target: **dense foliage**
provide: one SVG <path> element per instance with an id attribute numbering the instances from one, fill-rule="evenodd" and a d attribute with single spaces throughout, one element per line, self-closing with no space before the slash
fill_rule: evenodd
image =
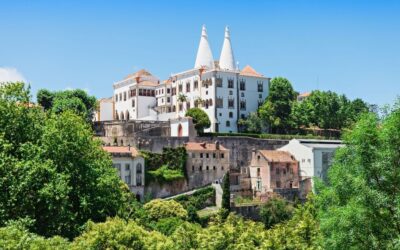
<path id="1" fill-rule="evenodd" d="M 271 80 L 270 85 L 269 94 L 266 99 L 265 103 L 260 107 L 259 111 L 260 117 L 264 119 L 270 126 L 273 133 L 287 133 L 290 128 L 290 116 L 291 112 L 292 104 L 295 99 L 296 95 L 290 82 L 286 78 L 278 77 Z"/>
<path id="2" fill-rule="evenodd" d="M 399 187 L 400 179 L 400 109 L 397 107 L 386 117 L 381 122 L 375 114 L 363 115 L 362 119 L 356 125 L 351 132 L 345 135 L 346 146 L 337 151 L 334 163 L 329 174 L 329 184 L 320 188 L 318 198 L 320 208 L 321 228 L 325 238 L 325 248 L 330 249 L 398 249 L 400 245 L 400 191 Z"/>
<path id="3" fill-rule="evenodd" d="M 140 152 L 145 159 L 146 171 L 146 182 L 149 183 L 152 181 L 156 181 L 160 183 L 172 181 L 182 179 L 186 176 L 186 167 L 185 167 L 187 155 L 185 147 L 180 147 L 174 148 L 164 147 L 162 153 L 157 153 L 146 151 Z"/>
<path id="4" fill-rule="evenodd" d="M 37 102 L 45 109 L 57 114 L 68 110 L 73 112 L 84 117 L 87 121 L 91 121 L 94 113 L 97 107 L 97 102 L 96 97 L 88 95 L 85 91 L 78 89 L 53 92 L 45 89 L 40 89 L 37 94 Z"/>
<path id="5" fill-rule="evenodd" d="M 230 183 L 230 177 L 229 170 L 224 176 L 222 186 L 223 195 L 222 196 L 222 205 L 221 203 L 222 208 L 228 210 L 226 211 L 230 211 L 231 206 Z"/>
<path id="6" fill-rule="evenodd" d="M 22 83 L 0 86 L 0 190 L 0 225 L 5 225 L 7 221 L 25 218 L 33 220 L 29 227 L 32 231 L 45 236 L 60 235 L 71 238 L 79 233 L 82 225 L 89 219 L 96 221 L 102 221 L 108 216 L 115 216 L 122 203 L 122 185 L 112 166 L 111 160 L 107 153 L 102 150 L 100 141 L 94 140 L 91 128 L 82 118 L 68 111 L 57 115 L 44 113 L 41 108 L 30 105 L 30 98 L 29 93 Z"/>
<path id="7" fill-rule="evenodd" d="M 293 210 L 293 206 L 283 199 L 278 197 L 273 197 L 260 207 L 260 214 L 261 220 L 264 224 L 267 229 L 268 229 L 277 224 L 287 220 L 292 217 Z"/>
<path id="8" fill-rule="evenodd" d="M 191 117 L 193 120 L 194 125 L 197 132 L 200 134 L 205 130 L 203 129 L 209 128 L 211 124 L 210 120 L 206 112 L 204 111 L 200 108 L 189 108 L 191 109 L 187 110 L 185 116 L 187 117 Z"/>

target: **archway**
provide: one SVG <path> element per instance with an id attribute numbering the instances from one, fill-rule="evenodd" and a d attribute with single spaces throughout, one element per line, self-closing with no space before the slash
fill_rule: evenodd
<path id="1" fill-rule="evenodd" d="M 183 135 L 183 129 L 181 124 L 179 124 L 178 127 L 178 137 L 182 137 Z"/>

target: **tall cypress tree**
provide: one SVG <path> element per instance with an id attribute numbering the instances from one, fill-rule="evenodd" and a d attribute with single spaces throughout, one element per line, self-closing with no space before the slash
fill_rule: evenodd
<path id="1" fill-rule="evenodd" d="M 230 185 L 229 170 L 225 175 L 223 181 L 223 185 L 222 190 L 223 188 L 222 203 L 222 208 L 227 209 L 229 212 L 230 210 Z"/>

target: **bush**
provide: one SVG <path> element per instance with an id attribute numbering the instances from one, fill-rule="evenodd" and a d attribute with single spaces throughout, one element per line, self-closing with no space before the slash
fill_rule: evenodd
<path id="1" fill-rule="evenodd" d="M 144 205 L 144 209 L 147 211 L 149 219 L 154 220 L 159 220 L 163 218 L 174 217 L 180 218 L 183 219 L 187 219 L 188 214 L 181 204 L 173 200 L 166 200 L 156 199 L 149 202 Z"/>
<path id="2" fill-rule="evenodd" d="M 198 133 L 202 133 L 203 132 L 205 128 L 209 128 L 211 124 L 210 120 L 206 112 L 199 108 L 192 108 L 188 110 L 187 111 L 185 115 L 185 116 L 190 117 L 192 117 L 195 128 Z"/>
<path id="3" fill-rule="evenodd" d="M 267 229 L 268 229 L 277 224 L 287 220 L 291 218 L 294 209 L 292 205 L 291 205 L 285 200 L 281 198 L 277 197 L 273 197 L 266 203 L 261 207 L 260 212 L 260 216 L 262 221 Z"/>

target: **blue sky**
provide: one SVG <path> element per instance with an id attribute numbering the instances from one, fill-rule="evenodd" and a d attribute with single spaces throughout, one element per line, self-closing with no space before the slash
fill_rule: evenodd
<path id="1" fill-rule="evenodd" d="M 242 68 L 248 64 L 268 77 L 283 76 L 289 79 L 297 91 L 302 92 L 315 89 L 330 90 L 345 94 L 351 98 L 360 97 L 369 102 L 381 105 L 393 102 L 400 93 L 399 73 L 400 69 L 400 1 L 308 1 L 304 0 L 234 1 L 83 1 L 0 1 L 0 77 L 22 77 L 30 83 L 34 92 L 41 88 L 60 90 L 68 88 L 81 88 L 98 97 L 112 96 L 112 83 L 137 70 L 145 68 L 161 79 L 166 79 L 170 74 L 193 68 L 202 25 L 206 25 L 214 58 L 218 60 L 222 44 L 225 24 L 230 26 L 232 43 L 236 59 Z"/>

